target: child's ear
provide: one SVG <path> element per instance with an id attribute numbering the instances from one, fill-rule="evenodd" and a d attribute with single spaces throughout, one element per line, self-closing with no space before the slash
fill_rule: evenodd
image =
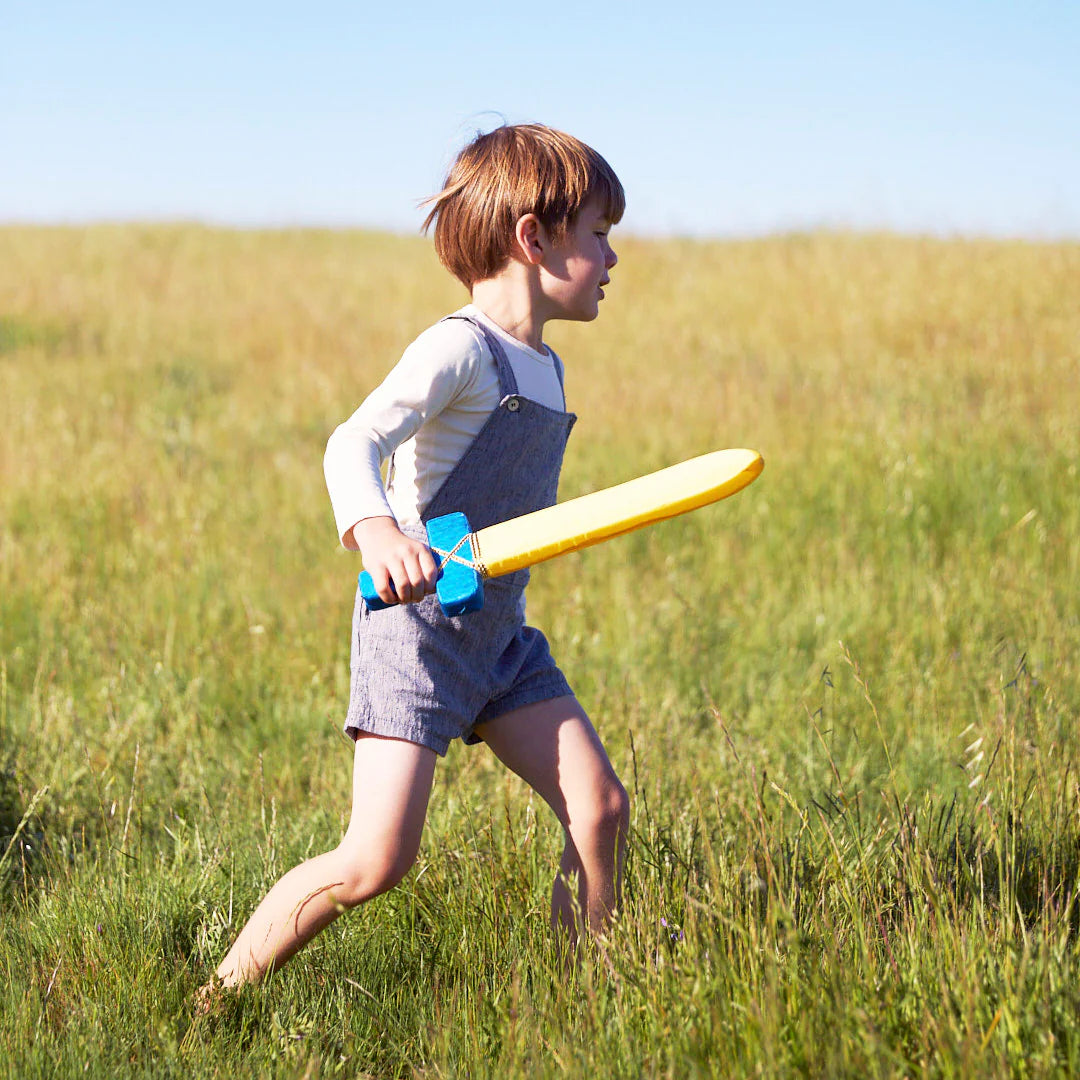
<path id="1" fill-rule="evenodd" d="M 530 213 L 521 217 L 517 222 L 515 228 L 515 242 L 516 252 L 523 261 L 531 265 L 539 265 L 543 260 L 548 243 L 546 232 L 542 224 L 536 214 Z"/>

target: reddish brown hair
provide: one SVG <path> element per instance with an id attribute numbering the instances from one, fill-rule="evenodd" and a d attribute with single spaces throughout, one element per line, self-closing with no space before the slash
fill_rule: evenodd
<path id="1" fill-rule="evenodd" d="M 436 252 L 443 265 L 469 288 L 501 270 L 510 258 L 517 220 L 533 212 L 556 243 L 562 241 L 584 203 L 596 197 L 612 225 L 621 219 L 625 206 L 624 190 L 614 171 L 596 151 L 572 136 L 541 124 L 503 125 L 477 137 L 458 154 L 440 191 L 422 203 L 432 207 L 422 227 L 425 232 L 435 223 L 434 239 Z"/>

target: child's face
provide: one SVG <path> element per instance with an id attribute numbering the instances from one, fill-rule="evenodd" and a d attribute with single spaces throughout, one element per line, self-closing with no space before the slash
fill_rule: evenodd
<path id="1" fill-rule="evenodd" d="M 549 318 L 591 322 L 597 316 L 599 301 L 604 298 L 603 287 L 610 282 L 609 271 L 617 264 L 617 257 L 609 242 L 610 223 L 597 203 L 590 201 L 581 208 L 572 227 L 562 242 L 551 247 L 542 265 L 542 287 L 549 306 Z"/>

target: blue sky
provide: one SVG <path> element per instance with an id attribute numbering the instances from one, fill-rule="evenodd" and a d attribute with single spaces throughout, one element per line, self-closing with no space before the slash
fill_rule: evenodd
<path id="1" fill-rule="evenodd" d="M 628 188 L 626 230 L 642 234 L 743 235 L 826 226 L 1040 237 L 1080 235 L 1080 3 L 815 3 L 598 5 L 487 3 L 379 3 L 139 3 L 0 0 L 0 221 L 192 219 L 238 225 L 359 225 L 413 231 L 422 219 L 415 202 L 437 187 L 453 153 L 469 133 L 498 121 L 542 120 L 583 137 L 608 158 Z"/>

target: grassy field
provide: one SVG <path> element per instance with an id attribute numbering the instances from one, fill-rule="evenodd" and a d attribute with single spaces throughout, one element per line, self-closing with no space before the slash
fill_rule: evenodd
<path id="1" fill-rule="evenodd" d="M 807 234 L 739 243 L 626 241 L 598 323 L 550 327 L 578 416 L 560 494 L 565 498 L 725 445 L 757 447 L 767 460 L 763 478 L 732 501 L 538 569 L 529 607 L 596 723 L 634 800 L 631 850 L 622 918 L 571 979 L 561 975 L 547 928 L 548 889 L 562 841 L 552 815 L 480 748 L 455 747 L 439 769 L 421 858 L 403 886 L 339 922 L 294 963 L 191 1031 L 191 1000 L 260 896 L 289 865 L 338 841 L 349 811 L 350 745 L 341 734 L 356 558 L 338 550 L 320 467 L 326 438 L 420 330 L 464 298 L 422 241 L 374 234 L 125 227 L 0 228 L 0 1075 L 380 1077 L 1067 1076 L 1080 1072 L 1080 378 L 1080 246 Z"/>

